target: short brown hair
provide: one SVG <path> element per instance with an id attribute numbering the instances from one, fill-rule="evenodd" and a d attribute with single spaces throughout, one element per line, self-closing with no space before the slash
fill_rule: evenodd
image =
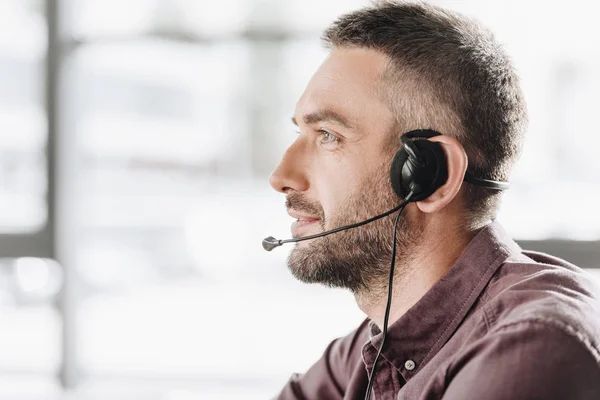
<path id="1" fill-rule="evenodd" d="M 323 33 L 323 41 L 328 48 L 367 48 L 379 51 L 389 56 L 389 64 L 382 78 L 385 95 L 397 117 L 399 128 L 406 130 L 421 128 L 434 129 L 456 137 L 464 147 L 469 157 L 469 171 L 478 177 L 496 180 L 508 180 L 513 165 L 520 153 L 524 133 L 527 123 L 527 111 L 518 79 L 509 59 L 492 34 L 474 21 L 460 14 L 427 4 L 392 1 L 379 1 L 370 6 L 341 16 Z M 500 193 L 465 183 L 466 202 L 469 208 L 469 225 L 480 225 L 483 221 L 495 218 L 500 199 Z"/>

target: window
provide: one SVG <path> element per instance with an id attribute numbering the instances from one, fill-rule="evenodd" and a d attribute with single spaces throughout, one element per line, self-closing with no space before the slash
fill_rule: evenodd
<path id="1" fill-rule="evenodd" d="M 42 229 L 47 219 L 46 188 L 46 163 L 44 151 L 47 135 L 44 107 L 44 86 L 43 82 L 45 54 L 47 37 L 42 1 L 3 1 L 0 5 L 0 77 L 3 83 L 0 99 L 0 234 L 19 234 L 36 232 Z"/>
<path id="2" fill-rule="evenodd" d="M 44 95 L 44 80 L 47 40 L 44 3 L 36 0 L 7 0 L 0 2 L 0 81 L 2 85 L 0 92 L 0 311 L 2 326 L 0 333 L 0 369 L 2 376 L 0 387 L 0 398 L 14 398 L 19 395 L 38 396 L 60 392 L 60 386 L 57 379 L 61 358 L 61 315 L 53 305 L 62 284 L 62 268 L 48 258 L 53 256 L 49 233 L 48 192 L 48 163 L 46 151 L 48 134 Z"/>

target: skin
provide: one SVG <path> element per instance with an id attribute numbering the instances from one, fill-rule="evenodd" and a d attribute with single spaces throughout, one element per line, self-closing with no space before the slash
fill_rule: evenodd
<path id="1" fill-rule="evenodd" d="M 350 48 L 335 48 L 313 76 L 297 104 L 294 115 L 299 131 L 297 138 L 287 150 L 270 178 L 271 187 L 287 196 L 289 213 L 295 217 L 316 222 L 302 225 L 293 229 L 294 236 L 305 236 L 338 227 L 341 221 L 348 223 L 357 222 L 386 211 L 401 202 L 389 184 L 389 168 L 393 156 L 399 146 L 397 121 L 391 107 L 377 91 L 380 77 L 388 61 L 387 56 L 371 49 Z M 450 136 L 444 135 L 430 139 L 442 144 L 448 160 L 448 181 L 427 199 L 407 206 L 403 214 L 406 236 L 400 235 L 398 245 L 399 251 L 394 282 L 390 324 L 397 320 L 429 290 L 450 268 L 476 233 L 465 228 L 464 220 L 465 210 L 461 188 L 467 165 L 467 156 L 461 144 Z M 378 325 L 382 326 L 387 294 L 387 276 L 390 258 L 373 262 L 381 265 L 355 265 L 369 272 L 363 286 L 351 287 L 359 307 Z M 325 249 L 323 242 L 333 247 L 345 240 L 342 232 L 326 237 L 298 243 L 290 256 L 289 269 L 299 268 L 300 257 L 294 258 L 294 254 L 310 254 L 318 259 L 318 252 Z M 395 215 L 380 223 L 369 224 L 355 230 L 363 230 L 353 235 L 354 243 L 345 243 L 348 248 L 361 250 L 361 238 L 380 230 L 387 236 Z M 432 121 L 428 128 L 443 130 Z M 331 113 L 342 118 L 344 123 L 331 118 Z M 318 263 L 311 267 L 318 268 Z"/>

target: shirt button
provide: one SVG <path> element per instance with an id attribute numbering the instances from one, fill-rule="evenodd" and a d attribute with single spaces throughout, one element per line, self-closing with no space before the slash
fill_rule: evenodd
<path id="1" fill-rule="evenodd" d="M 412 360 L 407 360 L 404 365 L 406 369 L 406 370 L 410 371 L 414 370 L 414 369 L 416 366 L 415 362 Z"/>

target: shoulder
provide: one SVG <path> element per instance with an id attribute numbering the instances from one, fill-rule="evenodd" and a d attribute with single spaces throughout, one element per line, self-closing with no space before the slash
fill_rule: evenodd
<path id="1" fill-rule="evenodd" d="M 556 399 L 600 399 L 600 289 L 590 274 L 566 261 L 541 253 L 524 252 L 519 254 L 514 254 L 498 269 L 481 296 L 482 319 L 479 318 L 480 334 L 462 348 L 450 364 L 446 376 L 449 384 L 444 399 L 484 398 L 489 399 L 529 399 L 533 398 Z"/>
<path id="2" fill-rule="evenodd" d="M 483 310 L 489 334 L 518 330 L 524 335 L 537 332 L 535 336 L 542 340 L 544 331 L 548 331 L 548 341 L 562 336 L 567 337 L 581 345 L 600 364 L 600 289 L 592 276 L 583 270 L 565 261 L 545 254 L 530 252 L 525 253 L 508 260 L 497 272 L 486 291 Z"/>
<path id="3" fill-rule="evenodd" d="M 552 322 L 526 319 L 504 324 L 500 324 L 483 337 L 468 346 L 456 360 L 448 372 L 447 379 L 449 383 L 443 399 L 449 400 L 471 398 L 485 398 L 489 400 L 504 399 L 522 400 L 535 398 L 552 399 L 579 399 L 583 400 L 600 398 L 600 366 L 598 358 L 576 333 Z"/>

